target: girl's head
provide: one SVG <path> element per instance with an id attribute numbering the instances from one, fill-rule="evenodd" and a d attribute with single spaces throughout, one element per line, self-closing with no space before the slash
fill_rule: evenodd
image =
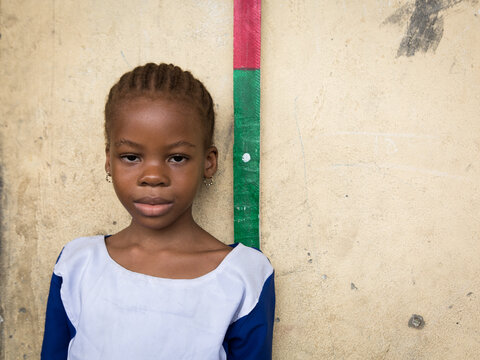
<path id="1" fill-rule="evenodd" d="M 121 104 L 136 98 L 163 99 L 181 102 L 194 108 L 202 122 L 202 127 L 204 131 L 205 147 L 212 145 L 214 132 L 215 118 L 212 99 L 205 86 L 188 71 L 183 71 L 180 67 L 169 64 L 162 63 L 158 65 L 153 63 L 149 63 L 145 65 L 137 67 L 131 71 L 124 74 L 116 84 L 110 90 L 105 107 L 105 130 L 106 148 L 109 149 L 111 129 L 116 113 Z"/>
<path id="2" fill-rule="evenodd" d="M 190 73 L 172 65 L 160 64 L 147 64 L 123 75 L 110 91 L 105 110 L 106 161 L 105 169 L 111 176 L 117 196 L 132 217 L 133 223 L 153 229 L 165 228 L 181 219 L 191 220 L 191 206 L 202 180 L 211 178 L 217 170 L 217 149 L 212 144 L 214 125 L 214 115 L 212 98 L 201 82 L 194 78 Z"/>

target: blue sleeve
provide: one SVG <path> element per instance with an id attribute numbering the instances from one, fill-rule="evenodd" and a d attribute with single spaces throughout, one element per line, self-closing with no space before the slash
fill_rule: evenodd
<path id="1" fill-rule="evenodd" d="M 52 276 L 46 311 L 45 329 L 41 354 L 41 360 L 67 360 L 68 348 L 70 341 L 75 335 L 75 329 L 67 315 L 61 299 L 60 292 L 62 281 L 61 277 L 54 274 Z"/>
<path id="2" fill-rule="evenodd" d="M 227 331 L 223 345 L 228 360 L 270 360 L 272 357 L 272 344 L 274 317 L 275 303 L 274 275 L 273 272 L 265 282 L 257 304 L 251 312 L 230 325 Z"/>

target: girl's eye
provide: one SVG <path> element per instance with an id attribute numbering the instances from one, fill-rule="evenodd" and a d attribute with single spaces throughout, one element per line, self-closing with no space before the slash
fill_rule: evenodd
<path id="1" fill-rule="evenodd" d="M 137 162 L 139 161 L 139 157 L 136 155 L 128 154 L 126 155 L 122 155 L 121 157 L 124 161 L 129 162 Z"/>
<path id="2" fill-rule="evenodd" d="M 188 159 L 185 156 L 181 155 L 173 155 L 175 156 L 171 156 L 169 160 L 171 161 L 169 162 L 177 163 L 181 163 L 186 161 Z"/>

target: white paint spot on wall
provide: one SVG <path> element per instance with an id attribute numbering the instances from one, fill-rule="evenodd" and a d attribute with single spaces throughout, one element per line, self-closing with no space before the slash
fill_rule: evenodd
<path id="1" fill-rule="evenodd" d="M 242 156 L 242 161 L 246 163 L 250 161 L 251 159 L 251 157 L 249 153 L 244 153 Z"/>
<path id="2" fill-rule="evenodd" d="M 388 154 L 392 154 L 398 152 L 398 149 L 395 143 L 392 139 L 388 138 L 385 138 L 385 142 L 389 145 L 389 149 L 387 151 Z"/>

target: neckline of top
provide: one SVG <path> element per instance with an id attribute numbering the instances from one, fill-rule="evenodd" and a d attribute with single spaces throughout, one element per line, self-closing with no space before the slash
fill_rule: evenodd
<path id="1" fill-rule="evenodd" d="M 145 278 L 152 279 L 155 281 L 174 282 L 183 283 L 187 282 L 191 283 L 193 282 L 206 280 L 214 276 L 223 269 L 234 255 L 246 246 L 241 243 L 239 243 L 228 245 L 233 247 L 231 251 L 224 257 L 217 267 L 210 271 L 200 276 L 193 278 L 171 278 L 159 277 L 138 272 L 133 271 L 126 268 L 115 261 L 110 255 L 107 248 L 105 240 L 109 235 L 101 236 L 101 250 L 108 263 L 119 271 L 121 271 L 131 276 L 139 278 Z"/>

